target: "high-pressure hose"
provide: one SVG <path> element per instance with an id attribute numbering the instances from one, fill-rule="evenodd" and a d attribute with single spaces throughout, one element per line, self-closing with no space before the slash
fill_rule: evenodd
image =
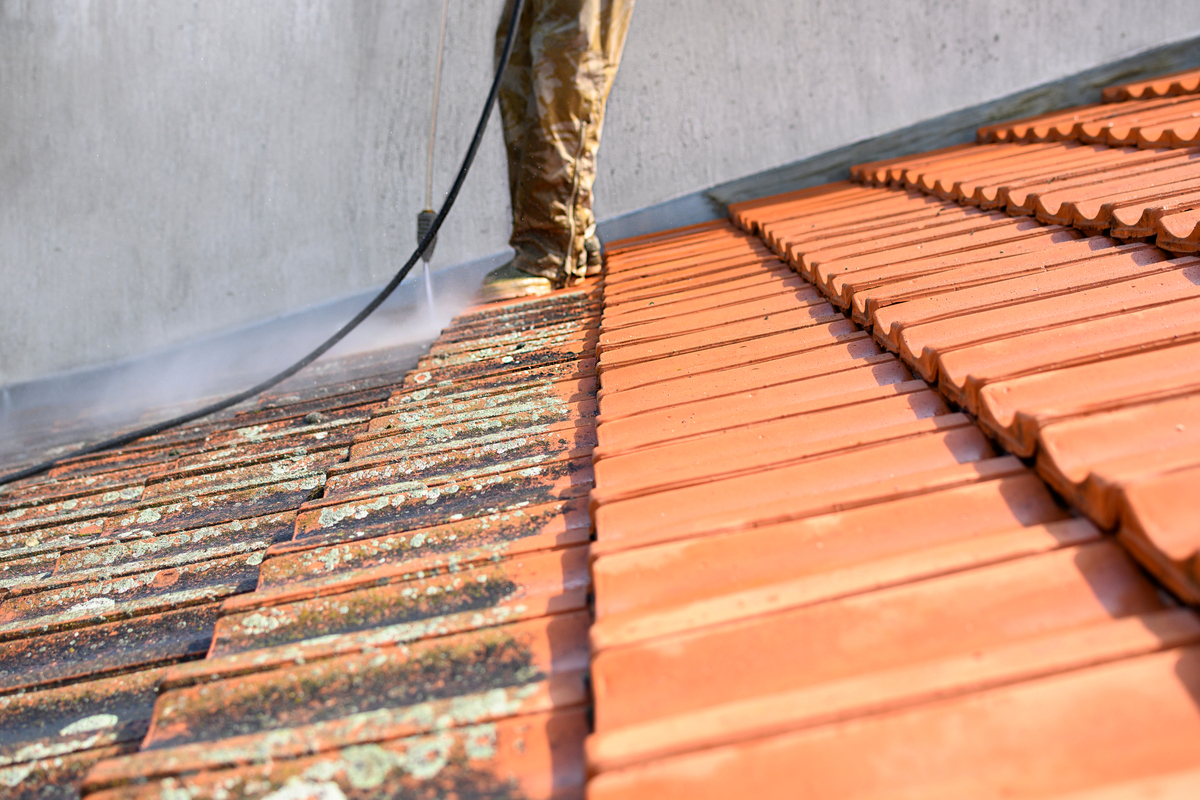
<path id="1" fill-rule="evenodd" d="M 383 289 L 355 316 L 315 349 L 287 368 L 251 388 L 218 402 L 199 409 L 77 450 L 70 454 L 1 476 L 0 485 L 40 474 L 69 459 L 121 446 L 227 409 L 279 384 L 309 365 L 339 342 L 367 318 L 392 294 L 431 245 L 460 192 L 483 138 L 487 123 L 497 98 L 503 74 L 511 53 L 524 0 L 515 0 L 503 49 L 487 99 L 473 137 L 455 180 L 442 205 L 414 252 Z"/>

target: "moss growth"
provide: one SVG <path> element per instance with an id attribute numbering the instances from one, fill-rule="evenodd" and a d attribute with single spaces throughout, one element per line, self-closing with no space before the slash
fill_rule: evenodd
<path id="1" fill-rule="evenodd" d="M 294 668 L 267 684 L 234 685 L 245 694 L 234 698 L 212 686 L 205 695 L 193 695 L 192 701 L 178 706 L 160 722 L 177 716 L 187 721 L 187 730 L 170 739 L 155 740 L 155 748 L 301 726 L 387 708 L 398 708 L 535 682 L 545 677 L 526 645 L 510 636 L 498 633 L 457 644 L 452 643 L 424 650 L 408 660 L 393 654 L 386 657 L 366 655 Z"/>

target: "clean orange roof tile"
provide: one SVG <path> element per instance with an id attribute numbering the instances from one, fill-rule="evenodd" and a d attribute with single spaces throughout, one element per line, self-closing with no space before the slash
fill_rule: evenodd
<path id="1" fill-rule="evenodd" d="M 1194 253 L 1200 250 L 1200 210 L 1188 209 L 1165 214 L 1159 219 L 1156 228 L 1156 243 L 1165 249 L 1179 253 Z"/>
<path id="2" fill-rule="evenodd" d="M 865 405 L 837 407 L 761 423 L 730 427 L 708 436 L 690 438 L 621 455 L 598 458 L 595 468 L 597 486 L 591 494 L 593 502 L 604 502 L 670 487 L 697 483 L 719 476 L 755 470 L 827 452 L 849 449 L 877 441 L 905 437 L 915 433 L 969 424 L 964 416 L 951 413 L 933 391 L 880 399 Z"/>
<path id="3" fill-rule="evenodd" d="M 597 531 L 596 554 L 731 530 L 822 513 L 842 504 L 862 504 L 889 499 L 944 482 L 961 482 L 979 474 L 974 466 L 992 457 L 993 451 L 976 428 L 962 428 L 944 432 L 929 432 L 894 442 L 886 442 L 793 465 L 762 470 L 756 473 L 599 505 L 595 512 Z"/>
<path id="4" fill-rule="evenodd" d="M 1155 78 L 1110 86 L 1103 89 L 1102 98 L 1104 102 L 1119 102 L 1150 97 L 1159 97 L 1200 92 L 1200 69 L 1189 69 Z"/>
<path id="5" fill-rule="evenodd" d="M 1122 523 L 1118 537 L 1146 567 L 1181 597 L 1193 605 L 1200 602 L 1200 539 L 1195 526 L 1198 508 L 1194 489 L 1200 474 L 1200 466 L 1189 466 L 1181 469 L 1152 473 L 1125 483 L 1119 489 L 1120 516 Z"/>
<path id="6" fill-rule="evenodd" d="M 1054 421 L 1200 391 L 1200 342 L 1178 345 L 990 384 L 983 387 L 979 395 L 979 421 L 1012 452 L 1025 458 L 1035 453 L 1038 430 Z"/>
<path id="7" fill-rule="evenodd" d="M 1156 236 L 1158 221 L 1168 214 L 1194 208 L 1200 203 L 1200 190 L 1186 189 L 1180 191 L 1163 193 L 1154 198 L 1142 199 L 1126 203 L 1113 204 L 1110 234 L 1115 237 L 1129 239 Z M 1163 240 L 1163 249 L 1171 249 L 1169 236 Z"/>
<path id="8" fill-rule="evenodd" d="M 1107 620 L 1000 644 L 974 648 L 970 653 L 877 670 L 868 673 L 728 700 L 595 734 L 587 742 L 589 769 L 596 771 L 619 769 L 668 757 L 857 717 L 872 715 L 1111 661 L 1147 654 L 1200 641 L 1200 618 L 1177 608 L 1113 621 Z"/>
<path id="9" fill-rule="evenodd" d="M 1111 240 L 1091 239 L 1066 242 L 1047 242 L 1044 249 L 1004 256 L 894 284 L 887 284 L 855 293 L 854 301 L 856 315 L 869 316 L 876 339 L 893 351 L 899 350 L 901 332 L 909 326 L 952 318 L 965 313 L 1014 304 L 1034 299 L 1068 294 L 1077 287 L 1088 287 L 1168 269 L 1167 258 L 1159 249 L 1143 245 L 1112 246 Z"/>
<path id="10" fill-rule="evenodd" d="M 786 416 L 920 391 L 929 388 L 923 382 L 912 381 L 910 372 L 891 355 L 865 355 L 864 365 L 844 363 L 845 350 L 814 350 L 810 357 L 796 356 L 796 362 L 803 360 L 809 374 L 799 374 L 793 382 L 762 384 L 782 377 L 768 373 L 759 365 L 713 374 L 712 379 L 682 388 L 682 394 L 666 383 L 644 388 L 652 410 L 627 417 L 601 421 L 597 431 L 599 457 L 725 429 L 733 419 L 739 424 L 768 421 Z M 879 349 L 863 336 L 858 341 L 871 352 Z M 690 399 L 690 390 L 714 394 L 696 399 Z M 778 369 L 780 364 L 768 363 L 768 369 Z"/>
<path id="11" fill-rule="evenodd" d="M 739 701 L 955 655 L 966 655 L 1046 633 L 1164 609 L 1162 600 L 1119 545 L 1110 541 L 1062 550 L 862 594 L 602 651 L 593 658 L 593 684 L 597 702 L 596 731 L 602 734 L 631 725 Z M 1200 640 L 1200 620 L 1192 619 L 1192 636 Z"/>
<path id="12" fill-rule="evenodd" d="M 799 779 L 809 797 L 849 799 L 903 793 L 933 800 L 961 797 L 968 787 L 1003 786 L 1009 797 L 1045 797 L 1195 768 L 1200 762 L 1200 715 L 1193 700 L 1200 674 L 1200 652 L 1193 646 L 1043 678 L 964 697 L 669 758 L 599 775 L 588 784 L 589 799 L 640 798 L 793 797 Z"/>
<path id="13" fill-rule="evenodd" d="M 986 309 L 969 311 L 940 320 L 903 326 L 898 337 L 901 356 L 925 379 L 932 380 L 936 374 L 936 362 L 941 355 L 976 343 L 1058 327 L 1080 320 L 1093 319 L 1143 308 L 1155 308 L 1177 300 L 1200 298 L 1200 265 L 1169 261 L 1161 263 L 1169 267 L 1149 274 L 1109 275 L 1110 282 L 1088 287 L 1089 277 L 1084 277 L 1071 293 L 1069 302 L 1058 296 L 1042 297 Z"/>
<path id="14" fill-rule="evenodd" d="M 1048 371 L 1200 339 L 1200 301 L 1189 299 L 1157 307 L 1090 320 L 968 347 L 941 355 L 938 361 L 939 387 L 952 399 L 973 411 L 978 408 L 978 392 L 985 384 L 1008 378 Z"/>
<path id="15" fill-rule="evenodd" d="M 1014 474 L 987 481 L 931 490 L 894 500 L 716 536 L 681 541 L 614 554 L 592 561 L 597 588 L 593 640 L 608 643 L 622 621 L 646 618 L 705 601 L 805 578 L 842 594 L 869 591 L 892 582 L 899 583 L 954 569 L 936 558 L 925 559 L 927 550 L 962 545 L 962 551 L 951 553 L 959 567 L 988 563 L 997 553 L 982 537 L 1056 523 L 1068 517 L 1039 479 L 1028 470 L 1017 470 Z M 1056 539 L 1045 530 L 1019 544 L 1050 548 L 1096 539 L 1100 532 L 1080 519 Z M 886 571 L 888 581 L 878 582 Z"/>
<path id="16" fill-rule="evenodd" d="M 1087 511 L 1090 517 L 1109 529 L 1115 525 L 1118 508 L 1117 487 L 1122 484 L 1168 471 L 1200 464 L 1200 393 L 1126 407 L 1053 423 L 1040 429 L 1038 439 L 1038 470 L 1058 489 Z"/>

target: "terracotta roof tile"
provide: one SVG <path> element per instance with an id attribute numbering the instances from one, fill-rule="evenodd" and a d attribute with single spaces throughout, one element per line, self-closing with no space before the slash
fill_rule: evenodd
<path id="1" fill-rule="evenodd" d="M 210 603 L 114 622 L 0 642 L 0 691 L 30 690 L 40 686 L 112 674 L 202 655 L 208 650 L 218 613 L 217 603 Z"/>
<path id="2" fill-rule="evenodd" d="M 952 319 L 959 315 L 1004 307 L 1035 299 L 1065 295 L 1077 288 L 1103 285 L 1171 268 L 1165 254 L 1156 248 L 1143 245 L 1126 245 L 1109 248 L 1112 241 L 1093 239 L 1072 242 L 1046 242 L 1044 249 L 981 261 L 911 280 L 864 290 L 855 294 L 853 307 L 855 316 L 871 323 L 874 337 L 890 350 L 899 351 L 901 333 L 910 326 Z"/>
<path id="3" fill-rule="evenodd" d="M 1200 467 L 1191 466 L 1180 469 L 1152 470 L 1117 486 L 1122 524 L 1117 537 L 1178 594 L 1193 605 L 1200 603 L 1200 537 L 1196 536 L 1193 491 Z"/>
<path id="4" fill-rule="evenodd" d="M 1200 250 L 1200 210 L 1188 209 L 1162 215 L 1159 219 L 1155 230 L 1159 246 L 1176 253 L 1194 253 Z M 1189 199 L 1189 203 L 1196 202 Z"/>
<path id="5" fill-rule="evenodd" d="M 120 757 L 135 750 L 137 743 L 129 742 L 118 746 L 100 747 L 68 755 L 33 759 L 5 768 L 2 774 L 14 790 L 21 793 L 14 795 L 19 799 L 61 796 L 78 796 L 77 788 L 97 762 L 107 759 Z"/>
<path id="6" fill-rule="evenodd" d="M 1195 642 L 1200 635 L 1200 624 L 1194 616 L 1181 611 L 1165 611 L 1120 621 L 1084 625 L 1046 636 L 1037 636 L 960 656 L 878 670 L 866 675 L 835 679 L 814 685 L 766 692 L 761 696 L 737 699 L 632 725 L 592 737 L 587 746 L 590 765 L 608 771 L 744 739 L 752 739 L 940 700 L 1106 661 L 1114 661 Z"/>
<path id="7" fill-rule="evenodd" d="M 1121 84 L 1107 87 L 1102 92 L 1103 102 L 1115 102 L 1152 97 L 1161 97 L 1200 92 L 1200 70 L 1191 69 L 1158 77 L 1153 79 Z"/>
<path id="8" fill-rule="evenodd" d="M 1148 351 L 985 385 L 979 395 L 979 419 L 1010 451 L 1022 456 L 1031 456 L 1035 452 L 1037 435 L 1044 426 L 1055 421 L 1178 395 L 1195 393 L 1200 387 L 1200 345 L 1192 343 Z"/>
<path id="9" fill-rule="evenodd" d="M 743 424 L 763 421 L 926 390 L 926 384 L 911 380 L 910 372 L 890 355 L 874 355 L 878 349 L 864 336 L 855 347 L 822 348 L 810 354 L 768 363 L 771 369 L 797 368 L 798 381 L 764 386 L 755 383 L 755 378 L 779 379 L 757 364 L 705 376 L 703 381 L 662 383 L 635 389 L 653 410 L 607 421 L 603 420 L 597 430 L 598 458 L 725 429 L 732 418 Z M 867 363 L 861 366 L 853 362 L 856 356 Z"/>
<path id="10" fill-rule="evenodd" d="M 1195 648 L 1184 648 L 1052 676 L 950 700 L 670 758 L 598 776 L 589 785 L 589 798 L 630 797 L 682 798 L 723 797 L 742 792 L 755 797 L 791 797 L 800 763 L 806 790 L 811 797 L 850 798 L 901 792 L 929 798 L 960 797 L 964 788 L 1003 785 L 1011 796 L 1031 797 L 1091 788 L 1194 768 L 1200 755 L 1194 742 L 1200 721 L 1194 710 Z"/>
<path id="11" fill-rule="evenodd" d="M 364 586 L 382 578 L 421 574 L 431 575 L 518 555 L 587 543 L 591 526 L 583 498 L 540 505 L 524 506 L 508 512 L 493 513 L 406 532 L 327 546 L 297 546 L 290 544 L 275 547 L 261 569 L 259 586 L 267 592 L 289 586 L 317 587 L 328 584 L 346 584 L 348 569 Z"/>
<path id="12" fill-rule="evenodd" d="M 972 346 L 942 355 L 939 359 L 939 386 L 953 399 L 973 411 L 978 408 L 978 394 L 984 385 L 1003 379 L 1077 365 L 1192 341 L 1200 336 L 1200 298 L 1171 304 L 1167 313 L 1160 308 L 1152 308 L 1104 317 Z"/>
<path id="13" fill-rule="evenodd" d="M 1195 265 L 1152 246 L 1087 235 L 1108 229 L 1142 237 L 1189 203 L 1193 153 L 1110 147 L 1119 138 L 1157 123 L 1184 119 L 1191 106 L 1165 101 L 1074 110 L 1008 128 L 1012 142 L 1059 136 L 1099 141 L 964 146 L 855 168 L 854 178 L 877 185 L 838 183 L 733 206 L 729 214 L 900 358 L 864 348 L 854 329 L 837 329 L 842 342 L 771 348 L 817 327 L 778 311 L 758 320 L 710 302 L 703 326 L 663 313 L 653 326 L 620 326 L 639 300 L 663 305 L 718 276 L 681 259 L 640 291 L 606 295 L 597 367 L 600 383 L 594 492 L 596 623 L 592 629 L 597 729 L 588 742 L 589 796 L 789 796 L 798 779 L 819 796 L 852 797 L 897 790 L 895 767 L 904 762 L 903 794 L 950 797 L 1004 780 L 1020 796 L 1062 796 L 1114 786 L 1190 787 L 1200 757 L 1187 734 L 1155 727 L 1162 712 L 1196 725 L 1193 681 L 1182 672 L 1200 625 L 1132 564 L 1128 552 L 1185 600 L 1199 598 L 1191 486 L 1197 468 L 1190 415 L 1197 380 L 1187 356 L 1200 333 Z M 1161 670 L 1160 700 L 1122 706 L 1110 733 L 1073 734 L 1117 685 L 1134 687 L 1138 669 Z M 696 257 L 706 238 L 730 244 L 714 228 L 659 236 L 645 252 L 631 242 L 609 255 L 610 269 L 668 259 L 674 245 Z M 994 451 L 954 403 L 973 413 L 1009 449 L 1035 461 L 1058 495 L 1118 538 L 1067 514 L 1042 481 L 1016 460 Z M 1011 640 L 974 602 L 1029 616 L 1031 627 Z M 1126 754 L 1124 726 L 1149 731 L 1168 760 Z M 739 264 L 736 279 L 761 287 L 789 280 L 776 264 Z M 1048 587 L 1074 585 L 1095 616 L 1053 619 L 1073 606 Z M 1047 707 L 1074 722 L 1051 737 L 1027 724 Z M 1022 576 L 1054 565 L 1044 577 L 1018 577 L 989 589 L 965 588 L 990 576 Z M 934 382 L 947 403 L 907 372 L 879 373 L 903 365 Z M 1123 766 L 1098 775 L 1092 765 L 1099 751 Z M 839 617 L 863 608 L 862 622 Z M 795 310 L 815 308 L 806 294 Z M 1102 121 L 1095 133 L 1080 118 Z"/>
<path id="14" fill-rule="evenodd" d="M 884 398 L 862 405 L 833 407 L 760 423 L 735 424 L 711 435 L 684 438 L 650 448 L 608 457 L 599 452 L 595 467 L 597 486 L 591 497 L 605 501 L 673 486 L 705 482 L 717 476 L 757 471 L 762 468 L 796 461 L 826 451 L 837 451 L 891 439 L 902 439 L 919 433 L 965 425 L 965 417 L 950 413 L 939 397 L 930 391 Z"/>
<path id="15" fill-rule="evenodd" d="M 775 314 L 782 314 L 810 307 L 825 308 L 826 303 L 815 289 L 810 287 L 795 291 L 785 291 L 709 309 L 696 309 L 680 314 L 617 327 L 602 332 L 597 347 L 597 353 L 612 345 L 629 342 L 644 342 L 663 337 L 711 330 L 718 326 L 758 319 Z"/>
<path id="16" fill-rule="evenodd" d="M 578 709 L 527 716 L 445 730 L 433 735 L 333 748 L 316 755 L 246 767 L 213 770 L 147 782 L 130 791 L 130 787 L 89 795 L 97 800 L 155 799 L 166 800 L 181 791 L 193 797 L 263 795 L 278 792 L 330 793 L 333 786 L 347 796 L 382 796 L 399 791 L 431 796 L 462 797 L 514 794 L 534 800 L 546 800 L 579 794 L 583 786 L 582 742 L 587 730 L 586 716 Z"/>
<path id="17" fill-rule="evenodd" d="M 767 616 L 761 616 L 600 652 L 593 666 L 597 707 L 597 731 L 588 748 L 592 766 L 607 769 L 689 750 L 806 727 L 1044 675 L 1200 640 L 1200 620 L 1187 612 L 1163 612 L 1147 583 L 1140 601 L 1125 583 L 1136 582 L 1137 570 L 1115 544 L 1101 544 L 1034 557 Z M 685 681 L 696 688 L 686 693 L 670 691 L 671 683 Z M 1129 625 L 1114 623 L 1111 617 L 1134 616 Z M 1062 615 L 1051 619 L 1044 612 L 1051 605 Z M 778 670 L 779 662 L 794 665 L 790 670 Z M 1123 559 L 1123 572 L 1110 569 Z"/>
<path id="18" fill-rule="evenodd" d="M 1141 404 L 1052 423 L 1040 429 L 1038 437 L 1038 470 L 1052 485 L 1106 528 L 1112 528 L 1116 522 L 1117 507 L 1115 490 L 1123 483 L 1200 463 L 1200 395 L 1185 396 Z M 1195 540 L 1200 546 L 1200 535 Z"/>
<path id="19" fill-rule="evenodd" d="M 1197 143 L 1187 141 L 1193 134 L 1191 120 L 1197 106 L 1197 98 L 1189 96 L 1127 101 L 1120 103 L 1083 106 L 982 128 L 977 133 L 978 143 L 997 142 L 1024 143 L 1081 139 L 1118 146 L 1135 143 L 1139 146 L 1178 146 Z M 1147 130 L 1164 129 L 1164 135 L 1147 140 L 1138 135 L 1144 125 Z M 1172 123 L 1183 123 L 1180 132 L 1190 136 L 1172 137 Z"/>
<path id="20" fill-rule="evenodd" d="M 598 650 L 756 615 L 766 610 L 799 607 L 1094 540 L 1101 534 L 1085 520 L 1068 520 L 1035 475 L 1017 470 L 998 479 L 932 490 L 896 500 L 722 535 L 687 540 L 614 554 L 597 560 L 593 566 L 597 586 L 596 623 L 590 635 Z"/>
<path id="21" fill-rule="evenodd" d="M 235 604 L 226 604 L 225 613 L 218 623 L 211 655 L 215 657 L 360 632 L 393 642 L 439 635 L 444 627 L 453 625 L 456 630 L 469 630 L 483 624 L 484 612 L 497 620 L 528 618 L 583 608 L 589 583 L 586 567 L 586 548 L 577 548 L 541 553 L 427 578 L 398 575 L 395 583 L 363 588 L 357 576 L 350 577 L 348 586 L 327 583 L 318 587 L 298 585 L 247 595 Z"/>
<path id="22" fill-rule="evenodd" d="M 236 593 L 250 591 L 256 585 L 261 553 L 220 558 L 153 571 L 141 571 L 116 578 L 100 579 L 9 597 L 0 604 L 0 641 L 22 638 L 31 634 L 71 629 L 105 620 L 155 613 L 214 601 Z"/>
<path id="23" fill-rule="evenodd" d="M 844 342 L 859 331 L 827 305 L 804 308 L 794 328 L 781 330 L 775 325 L 770 325 L 765 335 L 753 338 L 713 343 L 712 347 L 699 349 L 693 344 L 703 339 L 698 335 L 692 338 L 693 346 L 676 350 L 670 346 L 676 339 L 660 340 L 639 346 L 633 345 L 611 348 L 606 351 L 599 368 L 605 393 L 713 371 L 714 365 L 723 370 L 737 366 L 775 360 L 790 355 Z M 774 315 L 777 322 L 787 323 L 791 321 L 787 315 Z M 763 315 L 762 323 L 770 323 L 772 315 Z"/>
<path id="24" fill-rule="evenodd" d="M 1143 308 L 1155 308 L 1176 300 L 1194 297 L 1200 280 L 1200 263 L 1184 263 L 1168 261 L 1155 264 L 1164 266 L 1146 275 L 1151 270 L 1125 270 L 1125 274 L 1097 274 L 1103 267 L 1098 265 L 1071 287 L 1069 304 L 1056 296 L 1042 296 L 1036 287 L 1017 302 L 979 310 L 965 309 L 939 320 L 924 322 L 909 322 L 902 327 L 897 337 L 901 356 L 928 380 L 936 374 L 934 363 L 940 354 L 977 343 L 1066 325 L 1079 320 L 1093 319 Z M 1063 270 L 1060 277 L 1070 281 L 1071 271 Z M 1109 279 L 1098 286 L 1088 284 L 1105 278 Z M 1045 287 L 1053 290 L 1055 283 Z M 1026 287 L 1015 287 L 1018 292 Z"/>
<path id="25" fill-rule="evenodd" d="M 723 479 L 699 486 L 667 490 L 655 495 L 615 501 L 595 510 L 598 533 L 594 553 L 598 554 L 824 513 L 838 508 L 888 500 L 941 485 L 952 485 L 984 479 L 1005 467 L 1004 459 L 993 459 L 993 452 L 977 429 L 971 428 L 921 434 L 896 442 L 882 443 L 800 464 L 763 470 L 756 474 Z"/>
<path id="26" fill-rule="evenodd" d="M 165 670 L 151 669 L 83 683 L 0 697 L 0 765 L 18 764 L 35 759 L 57 758 L 70 753 L 129 742 L 140 743 L 148 728 L 156 696 L 155 687 Z"/>
<path id="27" fill-rule="evenodd" d="M 1035 215 L 1041 221 L 1074 226 L 1087 234 L 1109 231 L 1126 239 L 1155 235 L 1155 227 L 1164 214 L 1189 208 L 1194 200 L 1195 150 L 1149 152 L 1100 146 L 1072 150 L 1067 144 L 1022 146 L 986 145 L 976 147 L 974 160 L 961 155 L 957 161 L 925 163 L 918 157 L 896 163 L 897 182 L 937 196 L 987 208 L 1005 208 L 1010 214 Z M 836 241 L 838 229 L 810 231 L 805 239 L 793 238 L 792 249 L 822 233 Z M 1050 146 L 1061 148 L 1057 154 L 1036 149 Z M 799 256 L 783 248 L 794 262 Z"/>
<path id="28" fill-rule="evenodd" d="M 1162 600 L 1117 543 L 1105 540 L 824 602 L 777 608 L 780 613 L 722 620 L 717 624 L 602 650 L 593 663 L 597 696 L 597 731 L 603 733 L 628 725 L 743 698 L 939 658 L 1055 630 L 1161 610 Z M 695 670 L 708 673 L 708 681 L 693 680 L 693 692 L 671 692 L 668 685 Z M 773 651 L 770 656 L 746 662 L 746 653 Z M 780 661 L 794 665 L 790 670 L 777 669 Z"/>

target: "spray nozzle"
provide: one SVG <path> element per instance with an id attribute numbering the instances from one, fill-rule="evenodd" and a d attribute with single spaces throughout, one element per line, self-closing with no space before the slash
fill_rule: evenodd
<path id="1" fill-rule="evenodd" d="M 434 220 L 436 217 L 436 212 L 430 209 L 426 209 L 419 213 L 417 219 L 417 240 L 418 244 L 423 240 L 431 228 Z M 431 259 L 437 240 L 436 235 L 423 254 L 423 259 L 427 264 Z"/>

